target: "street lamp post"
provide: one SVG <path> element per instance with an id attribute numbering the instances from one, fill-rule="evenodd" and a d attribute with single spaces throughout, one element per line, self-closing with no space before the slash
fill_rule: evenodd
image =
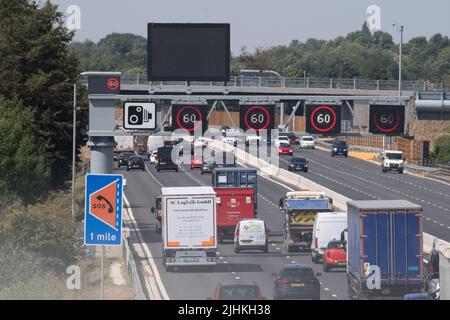
<path id="1" fill-rule="evenodd" d="M 399 25 L 396 23 L 394 23 L 393 26 L 398 28 L 397 29 L 400 33 L 399 55 L 399 96 L 402 96 L 402 54 L 403 36 L 404 27 L 403 25 Z"/>

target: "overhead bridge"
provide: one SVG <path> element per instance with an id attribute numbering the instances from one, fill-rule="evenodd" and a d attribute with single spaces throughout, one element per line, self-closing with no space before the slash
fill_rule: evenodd
<path id="1" fill-rule="evenodd" d="M 450 91 L 419 91 L 415 93 L 415 107 L 414 112 L 417 119 L 422 120 L 450 120 Z"/>

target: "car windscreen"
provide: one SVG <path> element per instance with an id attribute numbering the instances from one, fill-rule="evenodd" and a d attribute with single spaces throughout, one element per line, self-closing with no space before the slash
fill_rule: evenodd
<path id="1" fill-rule="evenodd" d="M 288 144 L 282 143 L 281 145 L 280 143 L 280 148 L 288 148 L 291 146 Z"/>
<path id="2" fill-rule="evenodd" d="M 300 158 L 292 158 L 291 161 L 293 163 L 306 163 L 306 159 Z"/>
<path id="3" fill-rule="evenodd" d="M 333 141 L 333 146 L 345 147 L 346 146 L 346 142 L 342 141 L 335 141 L 334 143 Z"/>
<path id="4" fill-rule="evenodd" d="M 301 139 L 304 141 L 313 141 L 313 138 L 309 137 L 305 137 Z"/>
<path id="5" fill-rule="evenodd" d="M 391 160 L 402 160 L 402 154 L 400 153 L 386 153 L 386 157 Z"/>
<path id="6" fill-rule="evenodd" d="M 229 287 L 225 286 L 220 289 L 219 299 L 222 300 L 253 300 L 257 298 L 257 290 L 255 286 L 231 286 Z"/>
<path id="7" fill-rule="evenodd" d="M 345 244 L 343 242 L 337 241 L 333 241 L 328 244 L 327 249 L 345 249 Z"/>
<path id="8" fill-rule="evenodd" d="M 284 278 L 290 279 L 307 278 L 312 278 L 314 277 L 314 273 L 312 269 L 306 268 L 300 268 L 296 269 L 284 269 L 282 272 L 281 276 Z"/>

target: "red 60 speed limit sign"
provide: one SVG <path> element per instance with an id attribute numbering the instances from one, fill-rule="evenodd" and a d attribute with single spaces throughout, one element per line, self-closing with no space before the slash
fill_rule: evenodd
<path id="1" fill-rule="evenodd" d="M 240 128 L 245 131 L 251 129 L 256 131 L 265 130 L 269 130 L 274 128 L 274 105 L 240 105 Z"/>
<path id="2" fill-rule="evenodd" d="M 321 134 L 339 134 L 341 130 L 341 106 L 329 105 L 307 105 L 306 108 L 306 130 L 308 133 Z"/>
<path id="3" fill-rule="evenodd" d="M 172 130 L 181 129 L 186 130 L 192 134 L 197 130 L 202 130 L 203 134 L 207 129 L 206 106 L 198 105 L 172 105 Z"/>
<path id="4" fill-rule="evenodd" d="M 370 105 L 370 115 L 369 132 L 374 134 L 395 135 L 400 135 L 404 134 L 405 110 L 404 105 Z"/>

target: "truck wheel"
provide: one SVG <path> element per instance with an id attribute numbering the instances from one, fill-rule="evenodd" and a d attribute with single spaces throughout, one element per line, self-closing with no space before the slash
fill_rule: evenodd
<path id="1" fill-rule="evenodd" d="M 268 244 L 266 244 L 263 250 L 263 253 L 268 253 L 269 252 L 269 248 Z"/>
<path id="2" fill-rule="evenodd" d="M 403 174 L 403 170 L 399 170 L 398 172 L 399 174 Z"/>
<path id="3" fill-rule="evenodd" d="M 324 272 L 328 272 L 330 269 L 330 268 L 325 262 L 324 260 L 323 266 L 323 270 Z"/>
<path id="4" fill-rule="evenodd" d="M 237 255 L 238 254 L 240 253 L 240 248 L 237 246 L 235 246 L 234 251 Z"/>

